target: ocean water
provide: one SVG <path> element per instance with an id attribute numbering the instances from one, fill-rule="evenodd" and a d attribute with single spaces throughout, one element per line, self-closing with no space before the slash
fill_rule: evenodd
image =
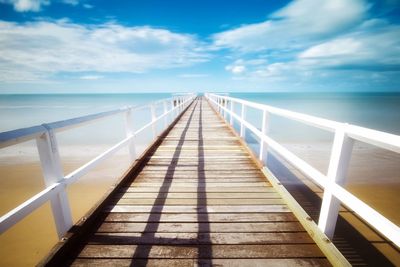
<path id="1" fill-rule="evenodd" d="M 231 96 L 286 109 L 333 120 L 349 123 L 395 134 L 400 134 L 400 93 L 230 93 Z M 171 97 L 170 93 L 154 93 L 150 94 L 73 94 L 25 95 L 0 95 L 0 132 L 31 126 L 47 122 L 57 121 L 114 109 L 126 106 L 140 106 L 161 99 Z M 257 125 L 261 115 L 250 110 L 247 117 Z M 137 117 L 139 123 L 143 123 L 149 112 L 142 112 Z M 273 131 L 278 130 L 271 127 Z"/>
<path id="2" fill-rule="evenodd" d="M 373 129 L 395 134 L 400 134 L 400 93 L 231 93 L 230 96 L 320 117 L 341 122 L 345 122 Z M 171 97 L 171 93 L 154 93 L 150 94 L 95 94 L 33 95 L 0 95 L 0 132 L 52 122 L 115 109 L 126 106 L 141 106 L 160 99 Z M 121 114 L 103 119 L 87 125 L 58 133 L 57 137 L 62 146 L 81 145 L 110 145 L 119 141 L 125 136 L 124 116 Z M 269 135 L 279 142 L 288 143 L 330 143 L 333 139 L 333 133 L 305 125 L 300 123 L 274 115 L 270 117 Z M 150 109 L 137 110 L 134 115 L 134 125 L 137 130 L 151 120 Z M 261 128 L 262 115 L 260 111 L 248 109 L 246 118 L 257 128 Z M 257 150 L 258 139 L 251 134 L 247 134 L 247 141 Z M 149 143 L 150 129 L 144 133 L 139 142 Z M 158 105 L 157 114 L 162 114 L 162 105 Z M 235 107 L 235 113 L 240 114 L 240 105 Z M 234 128 L 238 129 L 240 125 L 236 123 Z"/>

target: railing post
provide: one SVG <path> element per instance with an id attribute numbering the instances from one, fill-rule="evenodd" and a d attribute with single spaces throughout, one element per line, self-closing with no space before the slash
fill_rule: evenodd
<path id="1" fill-rule="evenodd" d="M 157 135 L 156 126 L 156 122 L 155 124 L 156 118 L 156 113 L 154 104 L 151 104 L 150 107 L 151 115 L 152 127 L 153 141 L 156 137 Z"/>
<path id="2" fill-rule="evenodd" d="M 245 126 L 243 122 L 245 120 L 246 114 L 246 107 L 242 102 L 241 115 L 241 119 L 240 134 L 240 138 L 241 136 L 244 140 L 245 138 Z"/>
<path id="3" fill-rule="evenodd" d="M 41 166 L 43 173 L 46 187 L 53 185 L 53 184 L 61 182 L 64 178 L 58 147 L 55 135 L 53 130 L 45 124 L 42 125 L 48 131 L 36 139 L 37 146 L 39 154 Z M 52 212 L 56 226 L 58 237 L 60 238 L 72 227 L 73 223 L 67 193 L 65 189 L 66 185 L 64 183 L 64 188 L 56 195 L 51 200 L 50 198 Z"/>
<path id="4" fill-rule="evenodd" d="M 175 98 L 173 97 L 171 101 L 171 111 L 170 115 L 171 119 L 172 122 L 175 118 L 175 113 L 176 111 L 174 110 L 175 106 Z"/>
<path id="5" fill-rule="evenodd" d="M 227 106 L 227 99 L 224 99 L 224 112 L 223 110 L 224 114 L 224 118 L 226 122 L 227 119 L 227 110 L 226 112 Z"/>
<path id="6" fill-rule="evenodd" d="M 267 135 L 269 128 L 269 115 L 267 110 L 263 110 L 262 126 L 261 131 L 263 136 Z M 267 154 L 267 145 L 261 138 L 260 142 L 260 146 L 259 157 L 260 161 L 265 163 L 266 166 Z"/>
<path id="7" fill-rule="evenodd" d="M 332 239 L 334 234 L 335 228 L 340 206 L 340 201 L 333 196 L 331 192 L 331 184 L 335 183 L 343 186 L 345 182 L 354 142 L 352 138 L 348 137 L 345 131 L 345 127 L 336 130 L 329 165 L 327 177 L 329 181 L 326 186 L 324 192 L 318 224 L 318 226 L 325 234 L 328 238 Z"/>
<path id="8" fill-rule="evenodd" d="M 135 145 L 134 134 L 133 115 L 133 110 L 132 108 L 128 108 L 126 112 L 125 120 L 126 132 L 126 136 L 131 138 L 128 145 L 130 157 L 132 161 L 136 160 L 136 149 Z"/>
<path id="9" fill-rule="evenodd" d="M 167 114 L 168 110 L 167 106 L 167 102 L 165 101 L 163 101 L 164 118 L 164 129 L 166 129 L 168 125 L 168 121 Z"/>
<path id="10" fill-rule="evenodd" d="M 231 100 L 230 103 L 230 113 L 231 111 L 230 116 L 230 125 L 233 126 L 234 119 L 233 115 L 234 111 L 234 101 Z"/>

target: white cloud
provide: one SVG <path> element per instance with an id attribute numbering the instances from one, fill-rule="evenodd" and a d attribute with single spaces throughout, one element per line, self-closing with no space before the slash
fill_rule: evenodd
<path id="1" fill-rule="evenodd" d="M 334 34 L 348 29 L 361 21 L 369 7 L 363 0 L 300 0 L 292 2 L 288 5 L 272 15 L 269 20 L 259 23 L 244 25 L 235 29 L 230 30 L 219 33 L 213 36 L 215 46 L 222 48 L 229 48 L 238 50 L 244 52 L 259 51 L 271 49 L 295 49 L 302 48 L 306 45 L 328 37 Z"/>
<path id="2" fill-rule="evenodd" d="M 349 56 L 353 55 L 358 52 L 359 49 L 361 49 L 361 41 L 351 38 L 341 38 L 314 46 L 301 53 L 299 57 L 302 58 L 330 57 L 343 56 Z"/>
<path id="3" fill-rule="evenodd" d="M 379 68 L 383 70 L 390 67 L 400 69 L 400 26 L 389 26 L 383 27 L 376 31 L 357 32 L 333 39 L 327 42 L 310 47 L 299 55 L 299 61 L 304 64 L 313 65 L 317 67 L 344 67 L 349 66 L 353 68 Z"/>
<path id="4" fill-rule="evenodd" d="M 285 72 L 291 69 L 293 69 L 293 65 L 292 65 L 288 63 L 283 63 L 279 62 L 281 63 L 275 63 L 269 64 L 263 67 L 256 69 L 252 74 L 253 76 L 264 77 L 276 77 L 280 76 Z"/>
<path id="5" fill-rule="evenodd" d="M 79 4 L 79 0 L 62 0 L 62 3 L 67 4 L 74 6 L 77 6 Z"/>
<path id="6" fill-rule="evenodd" d="M 239 59 L 235 61 L 231 64 L 226 66 L 225 69 L 225 70 L 229 71 L 234 74 L 242 74 L 247 71 L 248 67 L 253 68 L 256 66 L 264 65 L 268 62 L 264 59 L 260 58 L 257 58 L 253 59 L 246 60 L 242 59 Z"/>
<path id="7" fill-rule="evenodd" d="M 367 71 L 371 72 L 370 79 L 378 77 L 385 77 L 387 76 L 379 73 L 400 71 L 400 30 L 400 26 L 381 24 L 384 26 L 377 28 L 375 24 L 372 32 L 370 28 L 363 31 L 356 31 L 310 47 L 304 50 L 294 57 L 287 61 L 281 60 L 276 62 L 254 65 L 246 64 L 246 61 L 240 60 L 236 60 L 231 66 L 242 64 L 248 67 L 244 78 L 253 79 L 257 78 L 264 79 L 269 79 L 274 78 L 298 80 L 305 79 L 311 79 L 317 76 L 321 78 L 341 70 L 351 71 L 353 74 L 357 71 L 363 72 Z M 363 78 L 367 75 L 363 73 Z"/>
<path id="8" fill-rule="evenodd" d="M 44 77 L 61 72 L 124 72 L 139 73 L 154 69 L 181 67 L 190 65 L 208 60 L 208 55 L 200 49 L 201 45 L 193 35 L 173 33 L 167 30 L 148 27 L 126 27 L 115 24 L 108 24 L 96 26 L 87 26 L 63 22 L 37 22 L 22 24 L 0 21 L 0 72 L 13 73 L 12 77 Z M 3 76 L 1 81 L 8 81 L 7 76 Z"/>
<path id="9" fill-rule="evenodd" d="M 85 76 L 81 76 L 80 79 L 83 80 L 98 80 L 103 78 L 103 76 L 97 75 L 83 75 Z"/>
<path id="10" fill-rule="evenodd" d="M 15 11 L 20 12 L 38 12 L 42 10 L 42 6 L 46 6 L 51 4 L 51 0 L 0 0 L 0 3 L 13 5 Z M 80 0 L 58 0 L 60 1 L 57 1 L 65 4 L 74 6 L 78 6 L 80 2 Z M 83 7 L 88 9 L 93 8 L 93 5 L 87 4 L 82 4 Z"/>
<path id="11" fill-rule="evenodd" d="M 15 11 L 20 12 L 27 12 L 31 11 L 32 12 L 36 12 L 40 11 L 42 6 L 49 5 L 51 1 L 47 0 L 0 0 L 0 3 L 11 4 L 13 5 Z"/>
<path id="12" fill-rule="evenodd" d="M 229 65 L 225 67 L 226 70 L 232 72 L 234 74 L 241 74 L 245 72 L 246 71 L 246 67 L 243 65 L 238 65 L 238 63 L 233 64 L 235 65 Z"/>

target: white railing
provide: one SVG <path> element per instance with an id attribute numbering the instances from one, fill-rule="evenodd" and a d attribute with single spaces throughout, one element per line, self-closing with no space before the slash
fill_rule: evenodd
<path id="1" fill-rule="evenodd" d="M 266 162 L 267 147 L 291 164 L 324 189 L 323 199 L 318 224 L 319 228 L 330 238 L 333 237 L 339 210 L 341 203 L 351 209 L 370 225 L 400 248 L 400 228 L 375 210 L 346 190 L 343 186 L 345 182 L 349 163 L 352 152 L 354 140 L 358 140 L 385 149 L 400 153 L 400 136 L 343 123 L 333 121 L 273 107 L 226 96 L 211 94 L 206 94 L 206 97 L 226 121 L 229 113 L 229 122 L 232 126 L 235 119 L 240 125 L 240 135 L 243 139 L 247 128 L 260 139 L 260 145 L 259 158 L 262 162 Z M 334 138 L 327 175 L 322 173 L 291 152 L 283 146 L 271 138 L 268 134 L 269 119 L 270 115 L 276 115 L 300 122 L 315 127 L 329 131 L 334 133 Z M 246 111 L 248 107 L 263 111 L 262 122 L 262 126 L 260 130 L 246 120 Z M 241 105 L 241 114 L 239 115 L 234 112 L 234 105 Z"/>
<path id="2" fill-rule="evenodd" d="M 58 236 L 61 237 L 70 229 L 73 223 L 66 190 L 67 185 L 68 185 L 84 175 L 100 163 L 110 157 L 124 146 L 129 146 L 129 153 L 132 161 L 136 160 L 135 138 L 149 128 L 152 128 L 153 140 L 157 137 L 157 124 L 162 120 L 164 129 L 191 103 L 195 96 L 194 94 L 185 94 L 154 102 L 149 105 L 137 107 L 129 107 L 82 117 L 51 123 L 0 133 L 0 148 L 2 148 L 30 140 L 35 139 L 37 146 L 46 188 L 26 201 L 4 215 L 0 219 L 0 235 L 46 202 L 50 200 L 53 215 L 55 222 Z M 64 176 L 62 169 L 56 136 L 56 132 L 79 126 L 92 121 L 120 113 L 125 114 L 126 138 L 74 171 Z M 134 124 L 134 111 L 142 108 L 150 108 L 152 120 L 146 125 L 135 131 Z M 163 108 L 163 113 L 157 117 L 156 109 L 161 104 Z"/>

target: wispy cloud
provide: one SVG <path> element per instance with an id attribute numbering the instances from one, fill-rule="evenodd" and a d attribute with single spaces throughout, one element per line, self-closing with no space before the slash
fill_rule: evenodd
<path id="1" fill-rule="evenodd" d="M 340 74 L 343 79 L 351 80 L 361 76 L 365 79 L 373 81 L 382 80 L 400 71 L 400 26 L 383 19 L 373 17 L 370 12 L 371 5 L 361 0 L 328 0 L 324 1 L 310 0 L 298 0 L 293 2 L 270 16 L 268 20 L 259 23 L 241 26 L 237 28 L 222 32 L 214 35 L 214 46 L 220 49 L 227 48 L 234 60 L 224 68 L 234 76 L 242 79 L 272 81 L 282 80 L 299 82 L 336 77 Z M 347 71 L 353 75 L 345 75 L 342 71 Z M 367 75 L 368 70 L 371 74 Z"/>
<path id="2" fill-rule="evenodd" d="M 311 47 L 299 54 L 298 59 L 302 64 L 317 66 L 320 68 L 324 68 L 328 67 L 335 68 L 370 69 L 383 71 L 396 69 L 400 71 L 400 26 L 389 25 L 382 27 L 377 31 L 354 32 Z"/>
<path id="3" fill-rule="evenodd" d="M 79 0 L 61 0 L 62 3 L 67 4 L 74 6 L 77 6 L 79 4 Z"/>
<path id="4" fill-rule="evenodd" d="M 232 64 L 234 65 L 229 65 L 225 67 L 226 70 L 232 72 L 234 74 L 240 74 L 245 72 L 246 70 L 246 66 L 237 64 Z"/>
<path id="5" fill-rule="evenodd" d="M 361 21 L 369 7 L 367 3 L 362 0 L 326 0 L 322 1 L 318 0 L 300 0 L 291 2 L 291 3 L 270 16 L 268 20 L 259 23 L 244 25 L 240 27 L 219 33 L 213 36 L 215 47 L 234 49 L 243 52 L 253 52 L 262 51 L 270 49 L 299 49 L 303 48 L 311 43 L 328 38 L 339 32 L 345 31 L 354 26 Z"/>
<path id="6" fill-rule="evenodd" d="M 13 5 L 15 11 L 18 12 L 37 12 L 42 11 L 44 6 L 46 6 L 50 5 L 53 0 L 0 0 L 0 3 Z M 58 0 L 54 2 L 74 6 L 78 6 L 82 3 L 81 2 L 80 0 Z M 87 3 L 83 3 L 82 6 L 84 8 L 89 9 L 93 8 L 93 5 Z"/>
<path id="7" fill-rule="evenodd" d="M 80 79 L 83 80 L 98 80 L 103 78 L 103 76 L 97 75 L 83 75 L 85 76 L 81 76 Z"/>
<path id="8" fill-rule="evenodd" d="M 116 24 L 106 24 L 94 26 L 88 26 L 70 23 L 64 21 L 52 22 L 35 22 L 22 24 L 0 21 L 0 72 L 12 73 L 11 77 L 47 77 L 60 72 L 92 72 L 107 73 L 120 72 L 139 73 L 154 69 L 170 68 L 187 66 L 208 60 L 208 56 L 201 48 L 200 42 L 193 35 L 175 33 L 168 30 L 149 27 L 127 27 Z M 2 76 L 2 81 L 8 81 L 7 76 Z"/>
<path id="9" fill-rule="evenodd" d="M 20 12 L 37 12 L 41 10 L 42 6 L 45 6 L 50 4 L 50 0 L 0 0 L 0 3 L 9 4 L 13 5 L 15 11 Z"/>

